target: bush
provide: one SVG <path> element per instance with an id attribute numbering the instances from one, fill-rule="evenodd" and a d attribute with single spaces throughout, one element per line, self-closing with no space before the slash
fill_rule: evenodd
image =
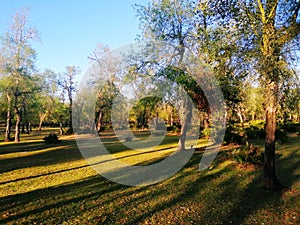
<path id="1" fill-rule="evenodd" d="M 173 132 L 176 133 L 180 132 L 181 128 L 181 125 L 177 125 L 173 126 L 167 126 L 167 131 Z"/>
<path id="2" fill-rule="evenodd" d="M 254 126 L 250 126 L 250 127 L 245 129 L 247 137 L 251 139 L 261 139 L 265 138 L 265 129 L 263 128 L 259 128 Z"/>
<path id="3" fill-rule="evenodd" d="M 226 129 L 225 131 L 224 140 L 224 144 L 227 145 L 231 143 L 238 144 L 239 144 L 239 145 L 243 143 L 245 138 L 243 135 L 239 134 L 240 133 L 236 130 L 235 130 L 233 125 L 229 125 Z"/>
<path id="4" fill-rule="evenodd" d="M 50 133 L 50 134 L 42 139 L 48 144 L 56 144 L 61 142 L 58 138 L 58 136 L 56 134 L 52 133 Z"/>
<path id="5" fill-rule="evenodd" d="M 284 130 L 280 129 L 277 129 L 275 134 L 276 140 L 277 140 L 281 143 L 287 143 L 289 140 L 289 138 Z"/>
<path id="6" fill-rule="evenodd" d="M 210 136 L 211 132 L 211 128 L 205 128 L 201 131 L 200 136 L 201 137 L 203 137 L 208 138 Z"/>
<path id="7" fill-rule="evenodd" d="M 250 123 L 250 127 L 245 129 L 247 137 L 251 139 L 261 139 L 265 138 L 265 122 L 263 121 L 257 120 L 259 121 L 253 121 Z"/>
<path id="8" fill-rule="evenodd" d="M 299 131 L 300 127 L 299 124 L 287 123 L 285 124 L 280 124 L 278 127 L 286 132 L 295 132 Z"/>
<path id="9" fill-rule="evenodd" d="M 255 146 L 251 144 L 249 145 L 247 144 L 239 148 L 231 150 L 228 154 L 228 157 L 236 161 L 241 164 L 245 164 L 262 165 L 264 157 L 263 151 L 261 147 Z"/>

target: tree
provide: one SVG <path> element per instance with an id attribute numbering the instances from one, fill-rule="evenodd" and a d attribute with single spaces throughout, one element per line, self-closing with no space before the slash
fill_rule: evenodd
<path id="1" fill-rule="evenodd" d="M 185 85 L 184 89 L 187 91 L 189 85 L 187 85 L 189 81 L 187 70 L 183 62 L 186 55 L 186 51 L 192 47 L 194 42 L 192 34 L 193 28 L 194 30 L 193 23 L 194 9 L 191 1 L 176 0 L 172 1 L 168 0 L 161 0 L 159 1 L 154 1 L 147 6 L 136 6 L 140 19 L 141 27 L 143 27 L 143 40 L 147 42 L 156 41 L 163 41 L 174 47 L 174 51 L 165 56 L 165 60 L 167 64 L 165 68 L 157 73 L 156 77 L 162 77 L 170 79 L 180 85 Z M 188 98 L 183 103 L 185 106 L 185 112 L 181 121 L 182 124 L 181 129 L 181 133 L 178 145 L 179 150 L 185 150 L 185 140 L 187 128 L 191 122 L 192 114 L 192 104 Z M 201 98 L 205 99 L 204 94 Z M 174 67 L 169 65 L 176 65 Z"/>
<path id="2" fill-rule="evenodd" d="M 11 116 L 13 108 L 16 118 L 15 133 L 15 142 L 20 142 L 20 127 L 22 120 L 22 115 L 24 107 L 24 98 L 33 91 L 30 88 L 32 83 L 31 74 L 33 72 L 36 55 L 35 51 L 31 48 L 30 42 L 38 39 L 38 33 L 36 29 L 32 28 L 27 28 L 27 22 L 28 10 L 24 9 L 13 16 L 13 21 L 10 26 L 9 31 L 2 36 L 1 57 L 3 60 L 1 65 L 4 79 L 7 81 L 5 91 L 7 98 L 7 121 L 5 139 L 6 141 L 10 139 Z"/>
<path id="3" fill-rule="evenodd" d="M 55 108 L 56 104 L 58 100 L 58 81 L 57 74 L 54 72 L 48 69 L 46 69 L 43 73 L 38 76 L 38 80 L 37 82 L 41 89 L 39 93 L 36 93 L 35 98 L 35 105 L 32 110 L 34 110 L 37 115 L 39 119 L 38 124 L 39 124 L 38 129 L 40 132 L 42 129 L 42 125 L 46 118 L 50 116 L 53 112 Z"/>
<path id="4" fill-rule="evenodd" d="M 68 123 L 68 129 L 67 134 L 73 134 L 72 112 L 73 100 L 73 94 L 76 89 L 75 77 L 80 73 L 80 71 L 78 67 L 74 66 L 67 66 L 66 68 L 66 72 L 63 73 L 60 77 L 58 83 L 64 91 L 66 91 L 66 92 L 68 99 L 69 102 L 67 103 L 69 104 L 68 109 L 69 114 Z"/>
<path id="5" fill-rule="evenodd" d="M 95 85 L 98 92 L 97 95 L 96 105 L 95 112 L 95 123 L 97 132 L 100 132 L 103 127 L 103 123 L 105 116 L 108 121 L 110 120 L 111 110 L 113 103 L 114 98 L 116 97 L 119 92 L 118 87 L 114 84 L 117 80 L 117 74 L 120 69 L 120 62 L 119 58 L 111 53 L 109 47 L 102 44 L 99 44 L 98 46 L 92 53 L 88 58 L 94 63 L 93 72 L 93 81 L 89 81 Z"/>
<path id="6" fill-rule="evenodd" d="M 299 36 L 300 30 L 299 14 L 300 4 L 299 0 L 269 0 L 263 1 L 259 0 L 247 1 L 235 0 L 237 1 L 225 2 L 221 2 L 223 11 L 221 13 L 226 23 L 231 24 L 233 19 L 241 31 L 238 38 L 239 42 L 240 50 L 256 61 L 254 67 L 260 76 L 260 81 L 264 89 L 265 102 L 264 102 L 266 122 L 265 155 L 264 153 L 264 184 L 266 188 L 273 190 L 281 189 L 282 187 L 276 176 L 275 169 L 275 135 L 277 119 L 279 86 L 286 77 L 283 72 L 290 60 L 287 53 L 296 53 L 289 48 Z M 226 17 L 230 12 L 232 17 Z M 229 9 L 229 13 L 223 9 Z"/>

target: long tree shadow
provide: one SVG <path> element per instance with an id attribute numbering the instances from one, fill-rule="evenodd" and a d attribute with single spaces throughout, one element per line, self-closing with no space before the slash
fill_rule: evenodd
<path id="1" fill-rule="evenodd" d="M 15 211 L 14 209 L 18 209 L 18 211 L 13 213 L 9 217 L 4 219 L 0 219 L 0 223 L 4 224 L 21 218 L 30 216 L 34 214 L 37 214 L 63 206 L 71 205 L 80 201 L 86 200 L 95 197 L 100 198 L 104 194 L 109 192 L 113 192 L 118 190 L 123 187 L 117 184 L 111 183 L 104 179 L 100 176 L 97 176 L 78 181 L 72 184 L 62 185 L 54 187 L 50 187 L 45 189 L 41 189 L 22 194 L 15 195 L 2 198 L 0 198 L 0 209 L 3 213 L 8 210 Z M 38 202 L 40 203 L 32 207 L 29 206 L 34 202 Z"/>
<path id="2" fill-rule="evenodd" d="M 189 200 L 197 198 L 199 202 L 205 202 L 205 207 L 195 214 L 189 213 L 178 220 L 172 222 L 172 224 L 244 224 L 247 219 L 257 211 L 263 209 L 267 209 L 271 206 L 276 210 L 282 209 L 284 205 L 282 198 L 283 192 L 275 192 L 269 191 L 263 188 L 261 173 L 261 168 L 254 169 L 253 171 L 237 173 L 230 175 L 233 171 L 230 167 L 226 167 L 215 173 L 199 177 L 196 181 L 192 182 L 183 190 L 181 190 L 181 194 L 167 201 L 162 204 L 158 204 L 146 213 L 142 214 L 126 223 L 127 225 L 132 224 L 136 224 L 156 214 L 166 214 L 170 208 L 173 208 L 179 205 L 190 205 Z M 279 175 L 282 180 L 290 181 L 290 185 L 299 180 L 299 175 L 292 175 L 299 166 L 299 150 L 296 150 L 287 157 L 279 160 Z M 216 179 L 223 176 L 227 177 L 222 183 L 218 184 L 219 188 L 212 185 L 212 191 L 201 195 L 201 190 L 205 189 L 211 183 Z M 194 156 L 187 166 L 193 166 L 200 159 Z M 189 174 L 185 174 L 186 175 L 176 178 L 180 181 Z M 251 177 L 250 182 L 246 181 Z M 280 165 L 285 165 L 285 167 L 280 167 Z M 224 205 L 224 207 L 218 205 Z"/>
<path id="3" fill-rule="evenodd" d="M 148 151 L 146 152 L 132 153 L 125 156 L 120 157 L 113 159 L 100 161 L 100 162 L 84 165 L 80 166 L 76 166 L 71 168 L 60 170 L 55 171 L 42 174 L 34 175 L 20 178 L 12 180 L 4 181 L 5 182 L 0 182 L 0 185 L 6 184 L 14 182 L 21 181 L 29 179 L 38 178 L 55 174 L 71 171 L 88 167 L 97 165 L 111 161 L 112 161 L 129 158 L 130 157 L 143 155 L 151 153 L 156 153 L 166 151 L 170 152 L 169 151 L 169 149 L 173 149 L 171 147 L 169 148 L 164 148 L 157 150 Z M 147 165 L 151 164 L 156 163 L 162 160 L 161 158 L 157 159 L 153 159 L 143 162 L 136 164 L 137 165 Z M 29 167 L 37 166 L 35 164 L 31 164 Z M 5 172 L 9 171 L 7 167 Z M 0 167 L 1 169 L 1 165 Z"/>
<path id="4" fill-rule="evenodd" d="M 26 193 L 0 198 L 0 223 L 30 223 L 57 224 L 66 223 L 79 216 L 79 224 L 80 218 L 89 215 L 88 224 L 138 224 L 154 218 L 153 224 L 165 224 L 169 222 L 173 224 L 242 224 L 249 223 L 250 217 L 258 211 L 272 206 L 274 210 L 283 208 L 282 193 L 273 193 L 262 188 L 261 173 L 260 168 L 250 170 L 242 168 L 237 169 L 235 164 L 224 164 L 220 161 L 215 162 L 215 166 L 210 169 L 200 172 L 196 170 L 202 154 L 194 154 L 189 162 L 182 171 L 162 183 L 144 187 L 129 187 L 110 182 L 99 175 L 67 184 L 37 190 Z M 279 157 L 278 169 L 280 178 L 292 184 L 300 179 L 295 171 L 300 167 L 297 147 L 286 156 Z M 177 210 L 194 207 L 194 211 L 187 211 L 181 214 L 173 214 Z M 161 217 L 169 213 L 174 216 L 168 221 L 162 221 Z M 288 179 L 286 174 L 292 175 Z"/>
<path id="5" fill-rule="evenodd" d="M 20 155 L 17 157 L 10 158 L 0 159 L 0 173 L 8 172 L 13 170 L 32 167 L 50 165 L 54 164 L 67 162 L 82 159 L 82 156 L 79 151 L 74 141 L 75 140 L 64 140 L 63 143 L 54 146 L 50 145 L 50 147 L 44 144 L 40 146 L 39 150 L 35 150 L 34 154 L 26 155 Z"/>

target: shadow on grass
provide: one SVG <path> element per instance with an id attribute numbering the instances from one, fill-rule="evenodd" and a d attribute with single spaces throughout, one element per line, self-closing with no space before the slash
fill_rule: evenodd
<path id="1" fill-rule="evenodd" d="M 71 184 L 63 185 L 41 189 L 22 194 L 0 198 L 0 210 L 5 211 L 13 208 L 20 207 L 24 209 L 19 211 L 21 212 L 9 217 L 4 219 L 0 219 L 0 223 L 3 224 L 22 218 L 27 217 L 47 211 L 51 210 L 89 199 L 95 197 L 100 198 L 105 193 L 117 191 L 121 188 L 121 185 L 114 184 L 107 181 L 98 175 L 94 177 L 88 178 Z M 31 204 L 33 202 L 39 202 L 39 204 L 30 207 L 23 208 L 23 207 Z M 77 213 L 76 210 L 71 213 Z M 58 220 L 62 218 L 57 218 Z"/>
<path id="2" fill-rule="evenodd" d="M 82 156 L 78 150 L 76 144 L 74 140 L 65 140 L 58 145 L 49 145 L 42 143 L 37 146 L 36 147 L 34 154 L 26 155 L 22 156 L 21 154 L 16 157 L 10 158 L 0 160 L 0 173 L 12 171 L 13 170 L 25 168 L 37 166 L 41 166 L 54 164 L 67 162 L 82 159 Z M 23 146 L 26 146 L 25 142 Z M 30 147 L 30 143 L 28 143 L 28 144 Z"/>
<path id="3" fill-rule="evenodd" d="M 285 206 L 282 197 L 282 193 L 273 193 L 262 188 L 261 168 L 253 169 L 236 168 L 236 164 L 222 164 L 222 161 L 218 161 L 213 169 L 199 172 L 197 168 L 202 154 L 195 154 L 184 169 L 169 179 L 161 183 L 145 187 L 129 187 L 110 182 L 99 176 L 92 177 L 72 183 L 37 190 L 26 193 L 0 198 L 0 223 L 20 224 L 25 223 L 60 224 L 64 222 L 68 223 L 83 224 L 168 224 L 254 224 L 250 217 L 263 209 L 269 209 L 279 213 Z M 299 150 L 297 146 L 299 141 L 289 149 L 283 149 L 289 153 L 279 159 L 278 164 L 279 178 L 284 181 L 288 181 L 291 186 L 300 179 L 295 172 L 299 166 Z M 256 221 L 260 223 L 272 220 L 267 217 L 265 221 Z"/>
<path id="4" fill-rule="evenodd" d="M 43 174 L 36 175 L 30 176 L 25 177 L 7 181 L 1 182 L 0 181 L 0 185 L 6 184 L 19 181 L 36 178 L 52 175 L 75 170 L 84 168 L 104 163 L 111 161 L 123 159 L 135 156 L 144 155 L 150 153 L 156 153 L 164 151 L 167 151 L 172 148 L 162 148 L 162 149 L 144 152 L 143 152 L 132 154 L 125 156 L 119 157 L 116 159 L 108 160 L 104 160 L 98 163 L 91 164 L 80 166 L 70 168 L 47 173 Z M 142 163 L 136 164 L 139 165 L 147 165 L 159 162 L 160 161 L 164 159 L 154 159 Z M 34 163 L 26 166 L 28 167 L 32 167 L 37 166 L 34 162 L 36 162 L 34 159 L 33 162 Z M 10 171 L 8 167 L 5 167 L 6 171 L 4 172 L 6 172 Z M 71 157 L 68 161 L 73 161 Z M 24 165 L 23 166 L 19 165 L 20 166 L 18 169 L 22 168 Z M 23 158 L 17 158 L 21 160 Z M 10 169 L 13 170 L 17 168 L 15 168 Z M 1 170 L 1 165 L 0 167 L 0 172 Z M 72 151 L 76 151 L 74 150 L 72 149 Z M 5 162 L 3 165 L 5 166 Z M 31 161 L 32 161 L 32 160 L 28 160 Z M 42 164 L 45 165 L 47 164 Z"/>

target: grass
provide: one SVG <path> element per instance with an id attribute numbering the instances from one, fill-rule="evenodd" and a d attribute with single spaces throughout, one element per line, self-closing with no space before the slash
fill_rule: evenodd
<path id="1" fill-rule="evenodd" d="M 300 224 L 300 137 L 292 137 L 288 144 L 278 145 L 277 154 L 277 162 L 278 178 L 291 189 L 281 193 L 271 192 L 263 189 L 261 179 L 261 168 L 252 166 L 241 166 L 233 161 L 224 159 L 220 156 L 209 169 L 202 171 L 197 170 L 201 157 L 201 152 L 197 151 L 186 166 L 175 175 L 161 183 L 144 187 L 130 187 L 114 183 L 97 174 L 86 162 L 81 155 L 72 136 L 61 137 L 62 143 L 55 145 L 47 145 L 41 139 L 50 131 L 42 132 L 35 131 L 30 135 L 25 137 L 21 143 L 8 143 L 0 142 L 0 224 Z M 120 158 L 131 164 L 148 164 L 154 161 L 160 160 L 174 151 L 178 137 L 172 136 L 166 137 L 160 147 L 144 152 L 130 150 L 108 132 L 101 137 L 106 146 L 115 157 Z M 199 146 L 204 145 L 203 139 Z"/>

